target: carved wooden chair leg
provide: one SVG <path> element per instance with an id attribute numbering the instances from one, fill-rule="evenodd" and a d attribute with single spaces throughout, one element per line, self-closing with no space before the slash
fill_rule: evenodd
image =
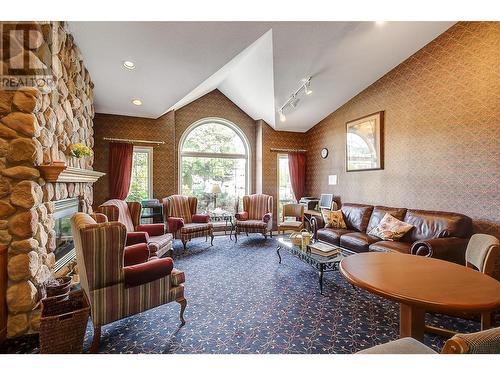
<path id="1" fill-rule="evenodd" d="M 90 348 L 90 352 L 94 354 L 99 352 L 100 341 L 101 335 L 101 325 L 94 325 L 94 331 L 92 343 Z"/>
<path id="2" fill-rule="evenodd" d="M 187 301 L 183 296 L 182 298 L 175 300 L 180 304 L 181 308 L 180 311 L 180 315 L 181 325 L 183 325 L 185 324 L 184 313 L 187 303 Z"/>
<path id="3" fill-rule="evenodd" d="M 211 237 L 211 246 L 213 246 L 214 235 L 212 232 Z"/>
<path id="4" fill-rule="evenodd" d="M 189 241 L 185 240 L 182 240 L 182 242 L 184 250 L 188 249 L 187 248 L 187 242 Z"/>

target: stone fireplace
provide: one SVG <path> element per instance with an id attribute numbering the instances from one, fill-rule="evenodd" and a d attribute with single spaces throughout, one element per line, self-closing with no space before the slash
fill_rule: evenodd
<path id="1" fill-rule="evenodd" d="M 10 23 L 3 30 L 18 30 L 11 36 L 4 34 L 2 38 L 11 38 L 10 43 L 17 43 L 17 56 L 2 57 L 0 69 L 3 83 L 7 82 L 3 78 L 9 77 L 9 87 L 0 86 L 0 268 L 0 341 L 5 334 L 9 337 L 36 332 L 39 326 L 40 311 L 37 307 L 40 297 L 39 289 L 54 275 L 54 270 L 71 257 L 68 247 L 67 217 L 76 210 L 90 213 L 93 197 L 92 183 L 102 174 L 92 171 L 93 157 L 78 159 L 69 156 L 69 145 L 80 143 L 93 148 L 93 121 L 94 113 L 92 87 L 90 76 L 83 63 L 81 54 L 62 22 Z M 12 72 L 12 62 L 29 61 L 37 67 L 50 67 L 51 85 L 24 87 Z M 55 160 L 59 168 L 57 174 L 49 173 Z M 60 167 L 65 162 L 68 168 Z"/>

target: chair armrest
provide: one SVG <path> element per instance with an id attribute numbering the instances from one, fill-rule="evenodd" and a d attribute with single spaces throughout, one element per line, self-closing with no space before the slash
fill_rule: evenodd
<path id="1" fill-rule="evenodd" d="M 411 254 L 416 255 L 430 257 L 449 261 L 464 265 L 465 263 L 465 251 L 469 240 L 464 238 L 452 237 L 448 237 L 444 238 L 438 238 L 416 241 L 411 247 Z"/>
<path id="2" fill-rule="evenodd" d="M 149 239 L 149 236 L 147 232 L 141 232 L 143 231 L 139 232 L 129 232 L 127 233 L 126 246 L 128 246 L 140 243 L 147 243 Z"/>
<path id="3" fill-rule="evenodd" d="M 161 223 L 158 223 L 154 224 L 146 224 L 138 225 L 136 228 L 137 231 L 146 232 L 150 236 L 160 236 L 164 234 L 165 234 L 165 225 Z"/>
<path id="4" fill-rule="evenodd" d="M 205 214 L 196 214 L 192 215 L 192 222 L 195 223 L 208 223 L 210 219 L 210 216 Z"/>
<path id="5" fill-rule="evenodd" d="M 176 234 L 175 233 L 184 226 L 184 221 L 182 218 L 170 217 L 167 220 L 167 222 L 168 232 Z"/>
<path id="6" fill-rule="evenodd" d="M 448 340 L 445 344 L 442 350 L 442 354 L 498 354 L 500 350 L 500 326 L 492 329 L 466 334 L 457 334 Z"/>
<path id="7" fill-rule="evenodd" d="M 128 266 L 143 263 L 148 261 L 150 253 L 149 246 L 145 243 L 133 244 L 135 245 L 126 246 L 124 250 L 124 266 Z"/>
<path id="8" fill-rule="evenodd" d="M 267 223 L 272 220 L 272 213 L 267 213 L 263 216 L 262 221 L 266 223 Z"/>
<path id="9" fill-rule="evenodd" d="M 241 212 L 237 213 L 236 212 L 235 217 L 236 219 L 242 221 L 248 220 L 249 216 L 248 212 L 244 211 Z"/>
<path id="10" fill-rule="evenodd" d="M 97 223 L 103 223 L 108 222 L 108 220 L 107 216 L 101 213 L 97 213 L 95 212 L 90 215 Z"/>
<path id="11" fill-rule="evenodd" d="M 131 287 L 145 284 L 169 275 L 173 268 L 173 260 L 170 258 L 165 258 L 161 259 L 156 259 L 140 264 L 124 267 L 124 273 L 125 287 Z"/>

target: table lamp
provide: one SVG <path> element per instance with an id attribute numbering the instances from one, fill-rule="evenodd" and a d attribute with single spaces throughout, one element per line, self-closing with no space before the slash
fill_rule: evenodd
<path id="1" fill-rule="evenodd" d="M 222 192 L 219 184 L 214 183 L 211 188 L 211 192 L 214 196 L 214 210 L 217 206 L 216 205 L 216 202 L 217 194 Z"/>

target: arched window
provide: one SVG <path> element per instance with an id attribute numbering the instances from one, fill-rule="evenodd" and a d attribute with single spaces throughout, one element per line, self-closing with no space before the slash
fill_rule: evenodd
<path id="1" fill-rule="evenodd" d="M 180 143 L 180 155 L 179 159 L 180 167 L 180 194 L 198 197 L 198 211 L 202 212 L 223 211 L 234 213 L 236 199 L 248 193 L 249 167 L 249 147 L 245 136 L 237 126 L 227 120 L 212 118 L 201 120 L 191 125 L 184 133 Z"/>

